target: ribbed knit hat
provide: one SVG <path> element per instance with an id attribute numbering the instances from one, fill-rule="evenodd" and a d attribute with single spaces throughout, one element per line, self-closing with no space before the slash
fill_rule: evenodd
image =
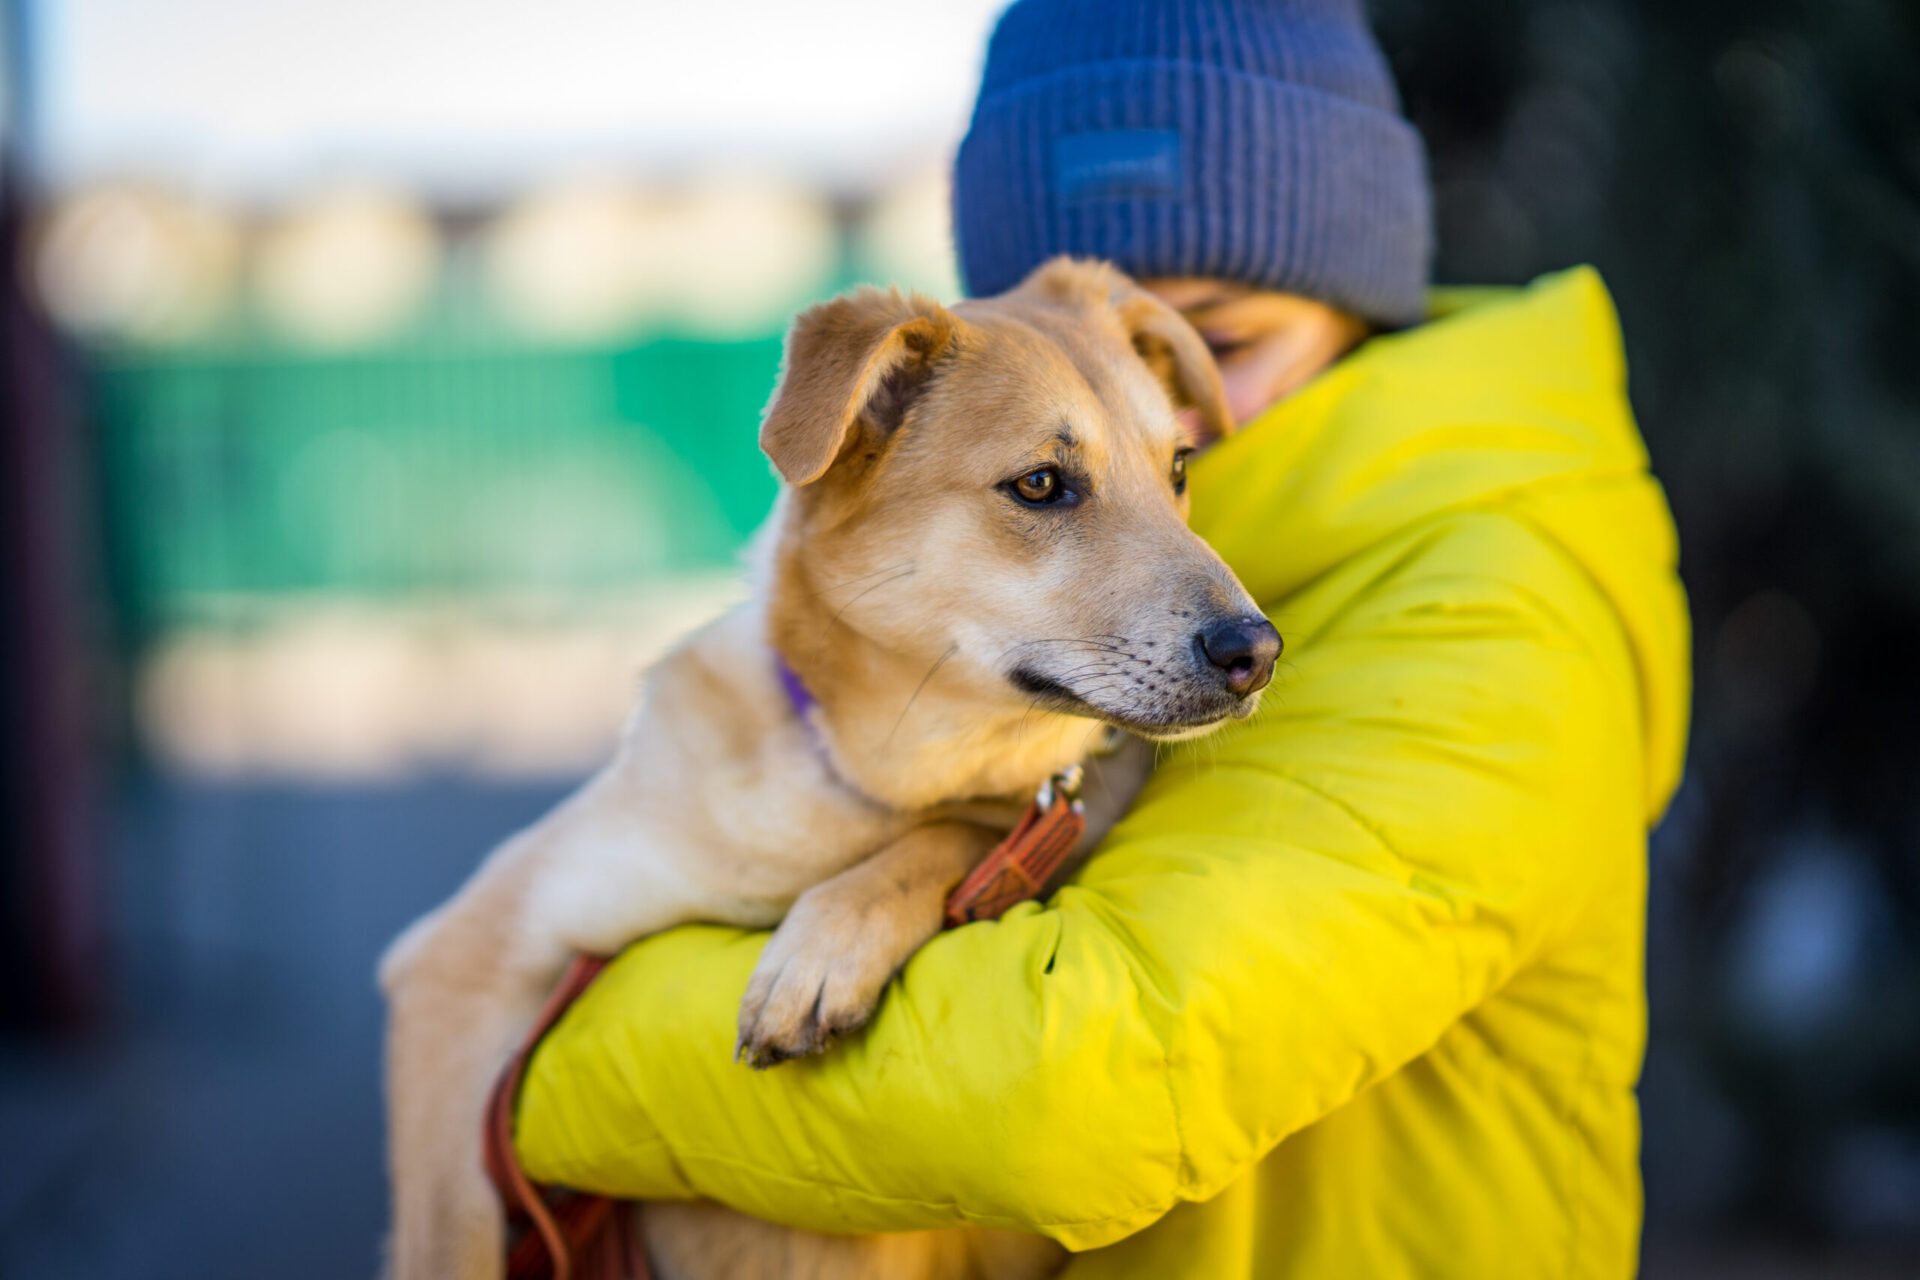
<path id="1" fill-rule="evenodd" d="M 1430 198 L 1422 140 L 1401 115 L 1392 78 L 1356 0 L 1020 0 L 1004 13 L 991 39 L 975 114 L 957 158 L 954 181 L 955 240 L 966 285 L 977 296 L 1009 289 L 1038 263 L 1059 252 L 1108 258 L 1136 276 L 1216 276 L 1323 300 L 1390 327 L 1413 322 L 1421 316 L 1432 246 Z"/>

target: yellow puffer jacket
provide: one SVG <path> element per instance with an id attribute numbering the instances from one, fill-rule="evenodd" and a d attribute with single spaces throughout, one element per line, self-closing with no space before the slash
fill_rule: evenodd
<path id="1" fill-rule="evenodd" d="M 757 1074 L 730 1063 L 736 1006 L 765 935 L 694 926 L 639 944 L 613 965 L 537 1053 L 520 1103 L 518 1147 L 535 1178 L 642 1198 L 712 1197 L 766 1218 L 825 1230 L 884 1231 L 976 1223 L 1047 1233 L 1076 1252 L 1071 1277 L 1623 1276 L 1635 1270 L 1640 1209 L 1634 1088 L 1643 1050 L 1644 835 L 1678 781 L 1688 711 L 1687 627 L 1670 518 L 1630 416 L 1616 318 L 1597 275 L 1577 269 L 1517 290 L 1439 297 L 1434 322 L 1369 344 L 1208 455 L 1193 471 L 1194 519 L 1285 633 L 1288 664 L 1256 720 L 1166 758 L 1135 808 L 1078 878 L 1050 901 L 937 937 L 910 963 L 866 1031 L 824 1058 Z"/>

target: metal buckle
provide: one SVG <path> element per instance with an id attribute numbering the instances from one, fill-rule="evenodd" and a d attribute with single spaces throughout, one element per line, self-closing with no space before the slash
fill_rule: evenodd
<path id="1" fill-rule="evenodd" d="M 1084 768 L 1076 762 L 1050 777 L 1040 785 L 1035 794 L 1035 804 L 1041 813 L 1052 809 L 1056 795 L 1065 798 L 1076 812 L 1084 810 L 1080 794 L 1084 778 Z"/>

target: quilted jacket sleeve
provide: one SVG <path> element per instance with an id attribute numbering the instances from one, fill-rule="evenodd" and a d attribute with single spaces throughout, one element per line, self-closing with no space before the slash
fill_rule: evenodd
<path id="1" fill-rule="evenodd" d="M 535 1059 L 520 1105 L 518 1147 L 536 1178 L 643 1198 L 711 1197 L 769 1219 L 829 1230 L 903 1230 L 969 1222 L 1044 1232 L 1079 1250 L 1128 1236 L 1182 1200 L 1208 1198 L 1279 1142 L 1407 1062 L 1568 931 L 1644 828 L 1638 684 L 1617 620 L 1591 578 L 1525 519 L 1492 510 L 1441 515 L 1375 547 L 1280 603 L 1274 614 L 1290 645 L 1284 670 L 1255 721 L 1168 754 L 1137 807 L 1078 878 L 1050 902 L 939 936 L 911 962 L 864 1033 L 823 1058 L 757 1074 L 730 1062 L 735 1008 L 765 935 L 688 927 L 631 948 L 559 1027 Z"/>

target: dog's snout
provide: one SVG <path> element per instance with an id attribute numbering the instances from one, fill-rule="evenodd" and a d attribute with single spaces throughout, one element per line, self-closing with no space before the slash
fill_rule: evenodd
<path id="1" fill-rule="evenodd" d="M 1195 635 L 1195 644 L 1208 664 L 1219 672 L 1230 690 L 1238 696 L 1246 697 L 1264 688 L 1270 681 L 1275 663 L 1284 646 L 1277 630 L 1265 617 L 1253 616 L 1216 620 L 1206 625 Z"/>

